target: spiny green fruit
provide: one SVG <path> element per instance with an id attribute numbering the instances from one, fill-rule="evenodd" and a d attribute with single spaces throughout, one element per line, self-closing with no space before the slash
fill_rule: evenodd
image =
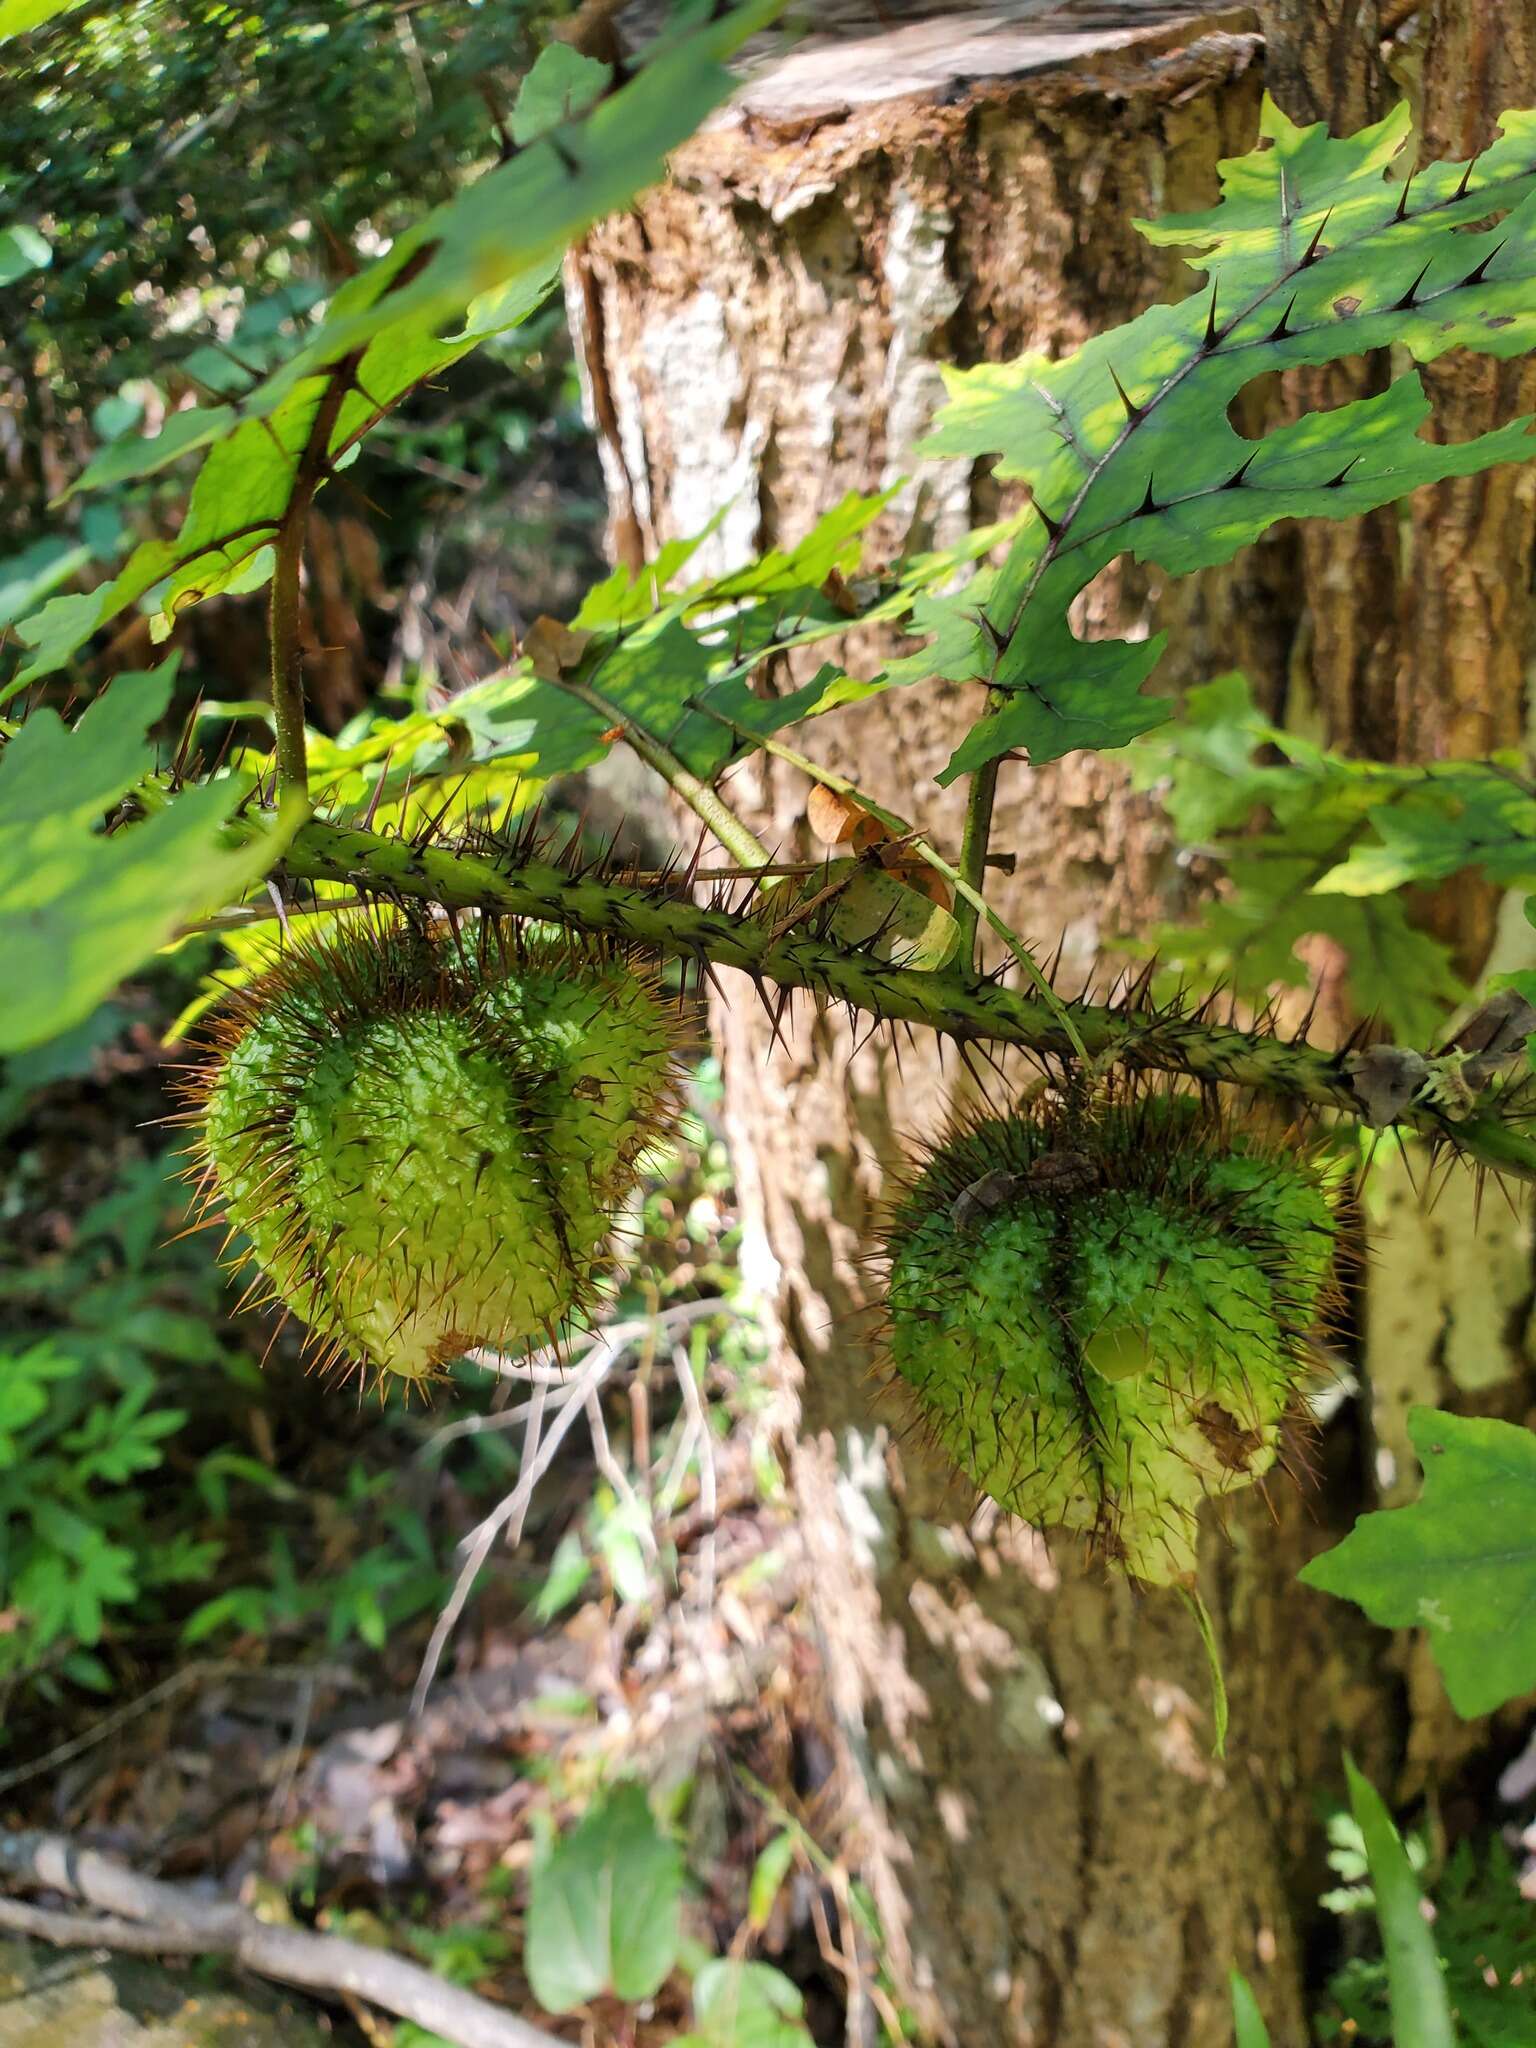
<path id="1" fill-rule="evenodd" d="M 1276 1461 L 1283 1418 L 1309 1362 L 1309 1336 L 1329 1298 L 1338 1229 L 1328 1177 L 1303 1155 L 1263 1145 L 1198 1098 L 1125 1086 L 1097 1102 L 1055 1102 L 1019 1116 L 973 1118 L 945 1138 L 894 1202 L 886 1227 L 888 1357 L 941 1449 L 982 1492 L 1034 1524 L 1085 1531 L 1102 1553 L 1137 1578 L 1164 1584 L 1193 1571 L 1200 1500 L 1250 1484 Z"/>
<path id="2" fill-rule="evenodd" d="M 624 961 L 489 919 L 451 930 L 377 910 L 325 939 L 295 942 L 277 968 L 215 1012 L 208 1055 L 187 1085 L 206 1197 L 248 1242 L 271 1293 L 309 1325 L 311 1343 L 326 1361 L 352 1359 L 416 1381 L 477 1344 L 509 1349 L 549 1335 L 589 1296 L 618 1209 L 634 1185 L 641 1151 L 674 1118 L 678 1021 L 651 981 Z"/>

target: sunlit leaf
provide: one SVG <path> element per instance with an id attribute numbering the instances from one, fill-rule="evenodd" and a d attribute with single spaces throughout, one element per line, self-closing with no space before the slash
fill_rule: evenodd
<path id="1" fill-rule="evenodd" d="M 0 956 L 6 961 L 7 987 L 0 1013 L 0 1054 L 41 1044 L 84 1020 L 113 988 L 147 960 L 181 923 L 237 895 L 278 857 L 297 818 L 232 838 L 226 824 L 250 788 L 243 780 L 220 780 L 187 789 L 137 821 L 104 832 L 104 815 L 156 766 L 143 734 L 168 703 L 175 667 L 170 662 L 152 674 L 119 677 L 70 730 L 51 709 L 38 709 L 0 751 Z"/>
<path id="2" fill-rule="evenodd" d="M 59 598 L 16 628 L 32 656 L 0 699 L 66 663 L 91 635 L 123 610 L 150 597 L 166 623 L 188 605 L 232 588 L 243 567 L 274 538 L 308 448 L 332 466 L 416 383 L 449 367 L 478 342 L 526 317 L 554 289 L 564 249 L 573 237 L 663 175 L 667 152 L 685 140 L 731 87 L 723 59 L 776 11 L 778 0 L 752 0 L 722 20 L 668 39 L 630 81 L 471 184 L 395 242 L 387 254 L 336 292 L 322 321 L 240 404 L 176 414 L 157 438 L 112 443 L 80 480 L 87 486 L 152 473 L 184 454 L 207 447 L 179 536 L 142 543 L 114 579 L 88 595 Z"/>
<path id="3" fill-rule="evenodd" d="M 1073 602 L 1111 561 L 1125 553 L 1177 576 L 1225 561 L 1283 517 L 1353 517 L 1428 482 L 1536 453 L 1525 418 L 1463 444 L 1422 438 L 1430 406 L 1413 373 L 1355 404 L 1294 420 L 1251 442 L 1230 423 L 1232 403 L 1256 376 L 1394 345 L 1425 362 L 1456 346 L 1504 357 L 1525 351 L 1536 337 L 1536 115 L 1513 112 L 1464 180 L 1458 164 L 1423 166 L 1409 191 L 1386 176 L 1411 142 L 1407 108 L 1345 140 L 1296 126 L 1266 101 L 1261 149 L 1223 164 L 1223 201 L 1209 213 L 1141 225 L 1150 240 L 1186 248 L 1208 283 L 1181 303 L 1157 305 L 1059 361 L 1040 354 L 948 374 L 950 393 L 926 452 L 994 463 L 998 477 L 1025 480 L 1039 510 L 996 573 L 919 608 L 913 625 L 936 636 L 930 650 L 899 665 L 895 681 L 921 672 L 991 685 L 993 707 L 955 751 L 941 782 L 1015 749 L 1042 763 L 1076 747 L 1117 747 L 1167 716 L 1167 707 L 1140 694 L 1161 652 L 1159 642 L 1080 641 L 1068 621 Z M 1473 226 L 1495 212 L 1506 216 L 1486 233 Z"/>
<path id="4" fill-rule="evenodd" d="M 10 286 L 21 278 L 51 265 L 53 253 L 52 246 L 37 230 L 23 223 L 0 230 L 0 288 Z M 0 26 L 0 38 L 6 31 Z"/>

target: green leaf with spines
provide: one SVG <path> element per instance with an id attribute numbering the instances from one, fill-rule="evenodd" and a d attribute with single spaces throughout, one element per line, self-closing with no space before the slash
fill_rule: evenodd
<path id="1" fill-rule="evenodd" d="M 1362 897 L 1443 881 L 1461 871 L 1478 868 L 1495 886 L 1536 886 L 1536 796 L 1511 764 L 1490 761 L 1464 765 L 1444 764 L 1421 773 L 1417 783 L 1406 775 L 1399 780 L 1390 803 L 1374 805 L 1369 817 L 1376 844 L 1356 843 L 1346 860 L 1316 882 L 1317 893 Z"/>
<path id="2" fill-rule="evenodd" d="M 1527 350 L 1536 337 L 1536 113 L 1505 114 L 1500 138 L 1469 166 L 1428 165 L 1407 186 L 1386 177 L 1411 140 L 1407 107 L 1349 139 L 1294 125 L 1266 100 L 1260 149 L 1222 165 L 1223 200 L 1208 213 L 1139 224 L 1153 242 L 1196 250 L 1208 285 L 1176 305 L 1158 305 L 1058 362 L 1039 354 L 948 374 L 950 396 L 924 452 L 973 460 L 995 457 L 998 477 L 1026 481 L 1038 511 L 999 568 L 957 594 L 929 600 L 913 623 L 937 635 L 922 672 L 991 686 L 993 707 L 955 751 L 941 782 L 1019 748 L 1038 764 L 1078 747 L 1114 748 L 1167 716 L 1167 708 L 1140 695 L 1162 642 L 1079 641 L 1069 625 L 1070 607 L 1105 566 L 1124 553 L 1178 576 L 1225 561 L 1284 517 L 1353 517 L 1428 483 L 1535 453 L 1525 418 L 1463 444 L 1420 439 L 1430 408 L 1416 375 L 1401 376 L 1378 395 L 1285 424 L 1256 442 L 1240 436 L 1228 410 L 1255 376 L 1397 345 L 1426 362 L 1457 346 L 1505 357 Z M 915 678 L 924 656 L 901 663 L 892 680 Z M 1490 232 L 1473 227 L 1496 211 L 1507 216 Z"/>
<path id="3" fill-rule="evenodd" d="M 847 629 L 847 616 L 825 589 L 830 577 L 855 572 L 865 535 L 891 494 L 847 495 L 792 549 L 772 551 L 746 569 L 673 587 L 704 535 L 672 545 L 640 572 L 618 568 L 588 593 L 573 628 L 588 636 L 581 657 L 558 681 L 539 675 L 524 657 L 438 706 L 395 720 L 375 718 L 337 740 L 311 733 L 308 744 L 311 794 L 341 814 L 363 812 L 378 791 L 383 804 L 436 778 L 455 785 L 455 810 L 467 813 L 489 796 L 513 814 L 534 804 L 551 780 L 588 769 L 609 752 L 617 719 L 630 722 L 702 780 L 713 780 L 756 734 L 768 735 L 872 691 L 829 665 L 801 689 L 780 697 L 758 696 L 749 681 L 769 654 Z"/>
<path id="4" fill-rule="evenodd" d="M 1453 1706 L 1465 1718 L 1485 1714 L 1536 1688 L 1536 1434 L 1512 1424 L 1415 1408 L 1408 1417 L 1409 1435 L 1424 1472 L 1423 1494 L 1417 1504 L 1363 1516 L 1342 1542 L 1309 1563 L 1299 1576 L 1309 1586 L 1353 1601 L 1382 1626 L 1424 1628 Z"/>

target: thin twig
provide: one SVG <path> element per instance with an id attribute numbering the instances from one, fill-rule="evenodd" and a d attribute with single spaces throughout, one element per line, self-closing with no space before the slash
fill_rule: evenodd
<path id="1" fill-rule="evenodd" d="M 586 1413 L 600 1386 L 629 1349 L 651 1336 L 657 1326 L 667 1330 L 719 1311 L 723 1303 L 713 1296 L 674 1305 L 653 1317 L 617 1323 L 593 1337 L 574 1370 L 553 1379 L 542 1374 L 534 1379 L 518 1482 L 511 1492 L 461 1541 L 464 1559 L 448 1600 L 434 1625 L 411 1696 L 411 1718 L 421 1716 L 444 1652 L 490 1552 L 504 1531 L 510 1548 L 518 1544 L 535 1489 L 579 1414 Z M 546 1434 L 542 1423 L 554 1386 L 561 1390 Z M 601 1461 L 600 1441 L 606 1448 L 606 1433 L 599 1414 L 593 1449 Z M 439 1443 L 461 1428 L 456 1423 L 440 1434 Z M 634 1494 L 621 1474 L 617 1489 Z"/>
<path id="2" fill-rule="evenodd" d="M 684 1425 L 666 1475 L 656 1495 L 656 1512 L 659 1521 L 666 1522 L 671 1518 L 687 1474 L 687 1467 L 698 1439 L 698 1426 L 692 1415 L 684 1415 Z"/>
<path id="3" fill-rule="evenodd" d="M 727 1310 L 729 1305 L 721 1296 L 706 1296 L 673 1305 L 643 1319 L 637 1318 L 607 1327 L 578 1343 L 574 1353 L 550 1346 L 520 1360 L 482 1348 L 468 1353 L 469 1360 L 504 1379 L 552 1387 L 569 1386 L 572 1375 L 598 1343 L 613 1343 L 625 1350 L 672 1329 Z M 460 1419 L 437 1430 L 416 1455 L 423 1458 L 458 1439 L 509 1426 L 512 1419 L 527 1412 L 524 1407 L 489 1415 L 476 1415 Z"/>
<path id="4" fill-rule="evenodd" d="M 676 1344 L 673 1348 L 673 1364 L 690 1423 L 700 1442 L 699 1471 L 699 1500 L 706 1527 L 699 1549 L 699 1610 L 706 1615 L 712 1610 L 714 1601 L 716 1560 L 715 1527 L 718 1505 L 713 1439 L 687 1347 Z"/>
<path id="5" fill-rule="evenodd" d="M 82 1734 L 54 1747 L 41 1757 L 0 1773 L 0 1794 L 43 1775 L 82 1755 L 167 1699 L 189 1687 L 236 1678 L 356 1688 L 361 1684 L 353 1672 L 338 1667 L 291 1665 L 255 1667 L 226 1660 L 200 1660 L 177 1671 L 141 1695 L 113 1710 Z"/>
<path id="6" fill-rule="evenodd" d="M 295 1783 L 308 1739 L 317 1688 L 311 1678 L 300 1683 L 298 1704 L 294 1716 L 289 1740 L 283 1752 L 280 1768 L 267 1807 L 269 1821 L 280 1824 Z"/>
<path id="7" fill-rule="evenodd" d="M 519 1540 L 531 1490 L 529 1475 L 536 1472 L 549 1389 L 539 1383 L 531 1400 L 523 1450 L 523 1468 L 517 1487 L 468 1534 L 459 1547 L 466 1553 L 450 1596 L 434 1626 L 413 1690 L 410 1712 L 417 1719 L 424 1710 L 443 1653 L 481 1570 L 502 1528 L 516 1517 L 516 1528 L 511 1542 Z"/>
<path id="8" fill-rule="evenodd" d="M 499 1536 L 506 1530 L 509 1546 L 518 1544 L 537 1482 L 548 1467 L 583 1406 L 587 1387 L 601 1383 L 617 1354 L 605 1346 L 599 1346 L 559 1406 L 546 1434 L 542 1429 L 542 1412 L 548 1397 L 547 1389 L 538 1388 L 525 1442 L 524 1467 L 515 1489 L 472 1531 L 465 1544 L 466 1555 L 450 1597 L 434 1627 L 412 1694 L 410 1713 L 416 1719 L 423 1712 L 444 1651 L 481 1570 Z"/>
<path id="9" fill-rule="evenodd" d="M 759 873 L 773 865 L 771 853 L 713 787 L 692 773 L 669 749 L 641 726 L 617 704 L 586 683 L 565 675 L 558 677 L 557 686 L 609 719 L 635 754 L 658 774 L 715 836 L 728 853 L 750 872 Z"/>
<path id="10" fill-rule="evenodd" d="M 654 1565 L 658 1556 L 658 1548 L 650 1516 L 643 1507 L 631 1482 L 613 1452 L 602 1411 L 600 1397 L 595 1389 L 589 1391 L 584 1402 L 597 1470 L 612 1489 L 616 1497 L 630 1512 L 636 1536 L 649 1561 Z"/>
<path id="11" fill-rule="evenodd" d="M 554 2035 L 392 1953 L 336 1936 L 268 1924 L 232 1900 L 211 1900 L 189 1889 L 137 1874 L 125 1865 L 62 1836 L 31 1832 L 0 1836 L 0 1872 L 16 1883 L 41 1887 L 98 1910 L 72 1915 L 0 1899 L 0 1924 L 55 1944 L 169 1954 L 223 1955 L 259 1975 L 309 1989 L 356 1996 L 465 2048 L 560 2048 Z"/>

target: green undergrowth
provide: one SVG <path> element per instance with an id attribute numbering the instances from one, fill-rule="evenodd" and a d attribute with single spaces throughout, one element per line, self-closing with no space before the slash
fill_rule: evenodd
<path id="1" fill-rule="evenodd" d="M 453 1581 L 455 1541 L 518 1480 L 521 1431 L 499 1426 L 496 1382 L 462 1364 L 437 1406 L 371 1394 L 354 1401 L 302 1371 L 291 1336 L 258 1361 L 266 1331 L 234 1310 L 210 1232 L 182 1236 L 186 1196 L 172 1152 L 143 1148 L 125 1128 L 159 1101 L 159 1079 L 131 996 L 122 1015 L 99 1020 L 94 1050 L 65 1046 L 12 1081 L 4 1250 L 0 1263 L 0 1615 L 2 1776 L 202 1658 L 347 1669 L 376 1696 L 399 1695 Z M 522 2011 L 599 2010 L 648 2043 L 687 2040 L 696 2048 L 809 2048 L 835 2010 L 813 1949 L 800 1955 L 789 1902 L 804 1874 L 829 1882 L 830 1855 L 790 1811 L 781 1725 L 771 1711 L 719 1730 L 691 1766 L 646 1790 L 606 1733 L 607 1708 L 579 1688 L 556 1694 L 508 1763 L 527 1791 L 527 1857 L 476 1872 L 441 1866 L 408 1891 L 359 1892 L 342 1847 L 303 1815 L 261 1844 L 271 1916 L 391 1946 Z M 762 1336 L 738 1272 L 739 1231 L 730 1162 L 718 1130 L 719 1070 L 707 1060 L 691 1072 L 687 1107 L 667 1141 L 652 1148 L 629 1218 L 633 1259 L 604 1319 L 668 1332 L 615 1375 L 606 1409 L 611 1452 L 636 1489 L 626 1500 L 598 1473 L 582 1430 L 540 1485 L 523 1543 L 486 1566 L 469 1617 L 488 1639 L 537 1647 L 628 1614 L 635 1644 L 700 1627 L 698 1563 L 669 1537 L 701 1503 L 701 1452 L 677 1373 L 691 1372 L 720 1471 L 745 1469 L 752 1498 L 772 1511 L 782 1485 L 770 1438 Z M 773 1541 L 722 1586 L 741 1611 L 781 1568 Z M 96 1137 L 95 1184 L 74 1219 L 65 1210 L 88 1168 L 60 1128 Z M 391 2048 L 439 2048 L 434 2037 L 402 2022 Z M 629 1892 L 635 1907 L 611 1920 L 585 1906 Z M 11 1799 L 48 1798 L 52 1773 L 12 1790 Z"/>
<path id="2" fill-rule="evenodd" d="M 390 1631 L 430 1608 L 446 1591 L 440 1532 L 393 1491 L 392 1418 L 372 1433 L 341 1418 L 319 1429 L 314 1388 L 279 1355 L 262 1374 L 246 1331 L 230 1327 L 231 1304 L 205 1237 L 167 1243 L 186 1224 L 185 1200 L 168 1154 L 129 1162 L 51 1254 L 0 1268 L 0 1306 L 6 1331 L 0 1350 L 0 1607 L 11 1623 L 0 1635 L 0 1681 L 22 1691 L 18 1706 L 132 1687 L 150 1652 L 224 1652 L 244 1636 L 267 1639 L 276 1653 L 385 1643 Z M 326 1443 L 332 1461 L 322 1486 L 313 1441 Z M 26 1717 L 6 1715 L 7 1730 L 20 1736 Z M 26 1192 L 25 1174 L 12 1181 L 12 1200 Z"/>
<path id="3" fill-rule="evenodd" d="M 305 1372 L 292 1330 L 272 1336 L 275 1318 L 235 1317 L 235 1292 L 217 1263 L 221 1230 L 189 1231 L 188 1194 L 175 1150 L 143 1145 L 122 1128 L 166 1107 L 152 1060 L 122 1036 L 128 1008 L 0 1074 L 4 1203 L 0 1232 L 0 1682 L 7 1763 L 34 1746 L 43 1712 L 85 1712 L 88 1698 L 134 1692 L 188 1656 L 301 1659 L 311 1655 L 369 1655 L 421 1639 L 452 1585 L 457 1522 L 516 1483 L 519 1436 L 505 1429 L 467 1430 L 439 1449 L 441 1425 L 491 1413 L 498 1382 L 460 1363 L 436 1405 L 378 1392 L 338 1399 L 335 1384 Z M 703 1295 L 720 1297 L 720 1312 L 692 1318 L 681 1332 L 718 1433 L 759 1406 L 757 1325 L 739 1312 L 729 1166 L 710 1125 L 719 1076 L 702 1068 L 676 1136 L 650 1153 L 634 1213 L 635 1259 L 609 1313 L 627 1320 Z M 505 1569 L 534 1626 L 544 1625 L 584 1592 L 647 1583 L 647 1598 L 666 1597 L 666 1559 L 646 1564 L 631 1508 L 597 1480 L 574 1442 L 584 1494 L 534 1514 L 531 1546 Z M 658 1392 L 658 1443 L 674 1444 L 681 1429 L 670 1363 Z M 777 1485 L 776 1468 L 763 1448 L 763 1488 Z M 122 1082 L 101 1078 L 113 1061 L 134 1071 Z M 679 1490 L 693 1484 L 696 1456 L 676 1475 Z M 88 1131 L 96 1159 L 75 1142 Z"/>
<path id="4" fill-rule="evenodd" d="M 1527 2048 L 1536 2037 L 1536 1905 L 1521 1892 L 1519 1871 L 1501 1838 L 1461 1839 L 1435 1869 L 1424 1837 L 1410 1833 L 1403 1844 L 1432 1911 L 1431 1930 L 1461 2048 Z M 1329 1977 L 1326 1997 L 1315 2022 L 1317 2040 L 1334 2048 L 1395 2048 L 1389 1974 L 1360 1826 L 1346 1810 L 1329 1818 L 1329 1862 L 1340 1881 L 1320 1902 L 1337 1919 L 1345 1958 Z"/>

